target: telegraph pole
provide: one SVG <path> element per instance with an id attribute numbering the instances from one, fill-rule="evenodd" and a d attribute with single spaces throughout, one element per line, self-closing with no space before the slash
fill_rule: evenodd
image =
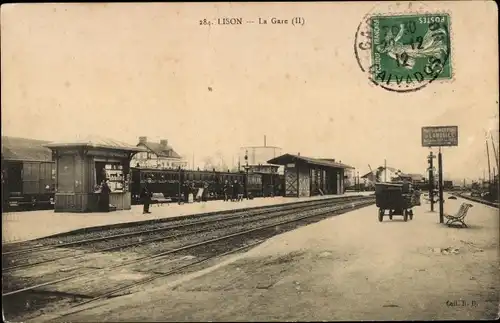
<path id="1" fill-rule="evenodd" d="M 386 159 L 384 159 L 384 182 L 387 182 L 387 166 Z"/>
<path id="2" fill-rule="evenodd" d="M 490 130 L 490 134 L 492 145 L 493 151 L 495 155 L 495 157 L 497 169 L 498 170 L 500 169 L 500 165 L 499 158 L 494 141 L 493 135 L 492 134 Z"/>
<path id="3" fill-rule="evenodd" d="M 434 153 L 431 151 L 429 157 L 428 155 L 429 171 L 429 195 L 431 206 L 431 212 L 435 211 L 434 210 L 434 183 L 433 164 L 433 159 L 436 157 L 432 154 Z"/>
<path id="4" fill-rule="evenodd" d="M 486 148 L 488 163 L 488 183 L 491 184 L 491 173 L 490 160 L 488 144 L 487 139 L 486 140 Z"/>
<path id="5" fill-rule="evenodd" d="M 443 202 L 444 204 L 443 195 L 443 171 L 442 158 L 441 147 L 439 147 L 438 159 L 439 175 L 439 215 L 440 223 L 444 223 L 444 207 Z"/>

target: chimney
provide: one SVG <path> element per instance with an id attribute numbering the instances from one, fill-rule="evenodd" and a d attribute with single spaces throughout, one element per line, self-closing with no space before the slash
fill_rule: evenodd
<path id="1" fill-rule="evenodd" d="M 161 147 L 165 149 L 165 147 L 166 149 L 168 145 L 168 141 L 167 139 L 164 139 L 160 140 L 160 143 Z"/>
<path id="2" fill-rule="evenodd" d="M 139 139 L 139 144 L 145 144 L 147 141 L 147 137 L 145 136 L 140 136 Z"/>
<path id="3" fill-rule="evenodd" d="M 300 156 L 300 152 L 298 152 L 297 156 Z"/>

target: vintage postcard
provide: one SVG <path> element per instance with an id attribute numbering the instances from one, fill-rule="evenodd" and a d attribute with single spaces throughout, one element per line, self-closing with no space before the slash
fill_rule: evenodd
<path id="1" fill-rule="evenodd" d="M 308 2 L 42 3 L 10 3 L 1 6 L 2 308 L 3 319 L 9 322 L 274 321 L 455 320 L 499 318 L 499 89 L 498 6 L 494 1 Z"/>

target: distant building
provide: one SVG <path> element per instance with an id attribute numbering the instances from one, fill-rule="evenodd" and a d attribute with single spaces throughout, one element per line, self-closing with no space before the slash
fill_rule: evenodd
<path id="1" fill-rule="evenodd" d="M 377 182 L 391 182 L 396 179 L 398 179 L 400 174 L 402 174 L 401 170 L 391 167 L 385 167 L 381 166 L 362 176 L 361 177 L 364 181 L 366 187 L 372 187 Z"/>
<path id="2" fill-rule="evenodd" d="M 448 180 L 444 180 L 443 183 L 443 189 L 447 189 L 448 190 L 453 188 L 453 181 Z"/>
<path id="3" fill-rule="evenodd" d="M 278 172 L 282 167 L 278 165 L 270 165 L 267 161 L 282 155 L 282 148 L 273 146 L 248 146 L 244 147 L 240 147 L 239 159 L 240 170 L 244 170 L 244 167 L 248 164 L 250 172 L 256 172 L 265 173 Z M 245 156 L 249 157 L 245 160 Z"/>
<path id="4" fill-rule="evenodd" d="M 408 174 L 404 173 L 400 173 L 399 176 L 400 179 L 406 179 L 415 185 L 425 183 L 425 179 L 423 175 L 419 174 L 415 174 L 409 173 Z"/>
<path id="5" fill-rule="evenodd" d="M 139 137 L 139 143 L 135 146 L 144 148 L 148 151 L 138 153 L 131 159 L 131 167 L 158 168 L 165 169 L 186 168 L 188 163 L 170 146 L 168 144 L 168 140 L 164 139 L 159 142 L 152 142 L 147 140 L 147 137 L 141 136 L 143 137 Z"/>

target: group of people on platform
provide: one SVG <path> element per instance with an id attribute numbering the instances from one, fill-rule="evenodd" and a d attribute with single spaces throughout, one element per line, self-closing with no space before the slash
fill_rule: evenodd
<path id="1" fill-rule="evenodd" d="M 244 185 L 236 180 L 235 179 L 233 183 L 225 181 L 223 188 L 223 193 L 224 201 L 242 201 L 244 198 Z M 140 197 L 143 205 L 143 214 L 150 214 L 149 208 L 152 201 L 151 199 L 153 195 L 152 191 L 150 190 L 148 182 L 146 182 L 142 189 Z M 199 188 L 195 188 L 194 183 L 184 183 L 181 188 L 181 194 L 179 202 L 189 202 L 189 196 L 191 193 L 193 197 L 199 192 Z M 208 183 L 203 184 L 203 189 L 197 198 L 200 201 L 207 201 L 209 196 L 208 187 Z M 248 198 L 252 198 L 249 193 Z"/>
<path id="2" fill-rule="evenodd" d="M 231 184 L 226 180 L 223 187 L 224 201 L 242 201 L 244 196 L 244 188 L 242 184 L 236 180 Z"/>

